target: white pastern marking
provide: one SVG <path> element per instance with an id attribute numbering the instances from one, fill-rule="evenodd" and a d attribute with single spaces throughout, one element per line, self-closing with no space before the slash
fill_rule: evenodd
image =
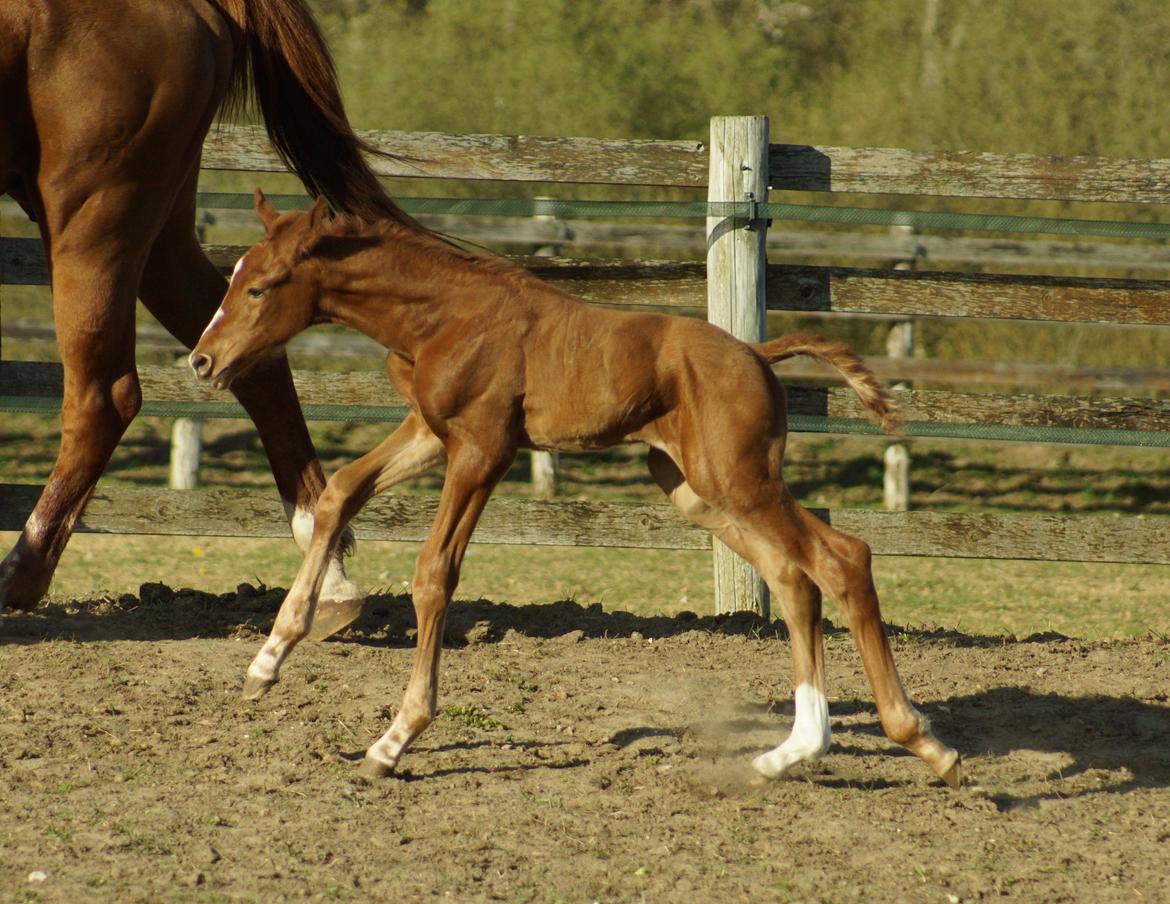
<path id="1" fill-rule="evenodd" d="M 753 766 L 766 777 L 775 778 L 782 776 L 799 762 L 814 762 L 828 750 L 831 743 L 831 731 L 827 699 L 823 692 L 808 683 L 801 683 L 794 693 L 795 715 L 793 726 L 789 737 L 775 749 L 754 759 Z"/>
<path id="2" fill-rule="evenodd" d="M 365 598 L 360 587 L 347 577 L 341 557 L 336 554 L 330 557 L 319 598 L 339 602 Z M 307 551 L 312 540 L 314 525 L 314 517 L 311 511 L 284 501 L 283 505 L 297 546 L 303 553 Z"/>
<path id="3" fill-rule="evenodd" d="M 314 523 L 314 517 L 312 511 L 299 506 L 294 507 L 290 502 L 283 501 L 286 517 L 290 524 L 294 539 L 299 549 L 303 552 L 307 551 L 312 538 Z"/>
<path id="4" fill-rule="evenodd" d="M 280 663 L 279 658 L 274 652 L 269 650 L 267 642 L 264 647 L 260 650 L 250 665 L 247 671 L 248 676 L 265 681 L 273 681 L 277 680 Z"/>

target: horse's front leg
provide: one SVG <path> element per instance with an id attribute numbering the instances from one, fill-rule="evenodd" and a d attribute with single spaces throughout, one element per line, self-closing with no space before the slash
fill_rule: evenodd
<path id="1" fill-rule="evenodd" d="M 404 751 L 436 716 L 438 670 L 446 612 L 458 580 L 461 563 L 470 537 L 494 487 L 506 471 L 515 453 L 515 448 L 490 450 L 482 447 L 468 449 L 465 444 L 462 450 L 449 449 L 449 463 L 436 519 L 417 559 L 412 596 L 417 622 L 416 648 L 411 672 L 401 706 L 389 730 L 367 750 L 361 772 L 372 779 L 392 773 Z"/>
<path id="2" fill-rule="evenodd" d="M 331 562 L 348 523 L 369 498 L 388 489 L 395 484 L 418 475 L 438 464 L 444 456 L 443 445 L 413 412 L 389 437 L 373 450 L 335 473 L 319 499 L 313 522 L 312 538 L 293 584 L 281 606 L 268 639 L 248 668 L 243 695 L 249 699 L 259 699 L 278 679 L 280 667 L 297 643 L 320 628 L 313 616 Z M 328 625 L 332 634 L 346 623 Z"/>

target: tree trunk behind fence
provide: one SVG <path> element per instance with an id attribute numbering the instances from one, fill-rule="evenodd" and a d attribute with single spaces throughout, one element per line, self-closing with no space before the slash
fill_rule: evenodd
<path id="1" fill-rule="evenodd" d="M 766 222 L 728 217 L 707 217 L 708 252 L 707 259 L 708 319 L 746 342 L 765 339 L 766 281 Z M 718 117 L 711 119 L 709 201 L 718 202 L 753 200 L 761 203 L 767 201 L 769 125 L 767 117 Z M 715 613 L 750 610 L 769 616 L 769 602 L 766 586 L 753 567 L 715 539 L 714 550 Z"/>

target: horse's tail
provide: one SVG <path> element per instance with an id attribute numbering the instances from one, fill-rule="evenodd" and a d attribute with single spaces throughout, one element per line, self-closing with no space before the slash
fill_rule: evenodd
<path id="1" fill-rule="evenodd" d="M 311 196 L 323 196 L 337 212 L 368 220 L 387 218 L 421 229 L 384 191 L 362 153 L 380 153 L 356 135 L 345 114 L 334 66 L 323 36 L 304 0 L 249 0 L 231 6 L 240 32 L 234 83 L 236 97 L 245 96 L 249 77 L 272 144 L 288 167 L 301 179 Z"/>
<path id="2" fill-rule="evenodd" d="M 884 431 L 891 433 L 896 432 L 901 423 L 901 415 L 895 402 L 858 355 L 844 344 L 821 336 L 797 333 L 784 336 L 767 342 L 751 345 L 752 349 L 763 359 L 770 364 L 795 356 L 809 356 L 825 362 L 838 370 L 858 396 L 863 405 L 877 420 Z"/>

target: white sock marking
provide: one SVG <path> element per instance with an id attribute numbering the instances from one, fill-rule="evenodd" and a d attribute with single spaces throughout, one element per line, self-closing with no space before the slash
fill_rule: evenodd
<path id="1" fill-rule="evenodd" d="M 775 778 L 782 776 L 798 763 L 816 761 L 828 750 L 831 743 L 831 731 L 827 699 L 823 692 L 808 683 L 801 683 L 794 693 L 795 715 L 793 726 L 789 737 L 775 749 L 756 758 L 753 762 L 754 768 L 766 777 Z"/>
<path id="2" fill-rule="evenodd" d="M 361 588 L 347 577 L 340 556 L 335 555 L 330 558 L 320 595 L 321 599 L 340 601 L 356 599 L 364 597 Z M 313 513 L 305 508 L 293 505 L 285 501 L 284 506 L 295 541 L 302 552 L 306 552 L 312 539 L 314 524 Z"/>

